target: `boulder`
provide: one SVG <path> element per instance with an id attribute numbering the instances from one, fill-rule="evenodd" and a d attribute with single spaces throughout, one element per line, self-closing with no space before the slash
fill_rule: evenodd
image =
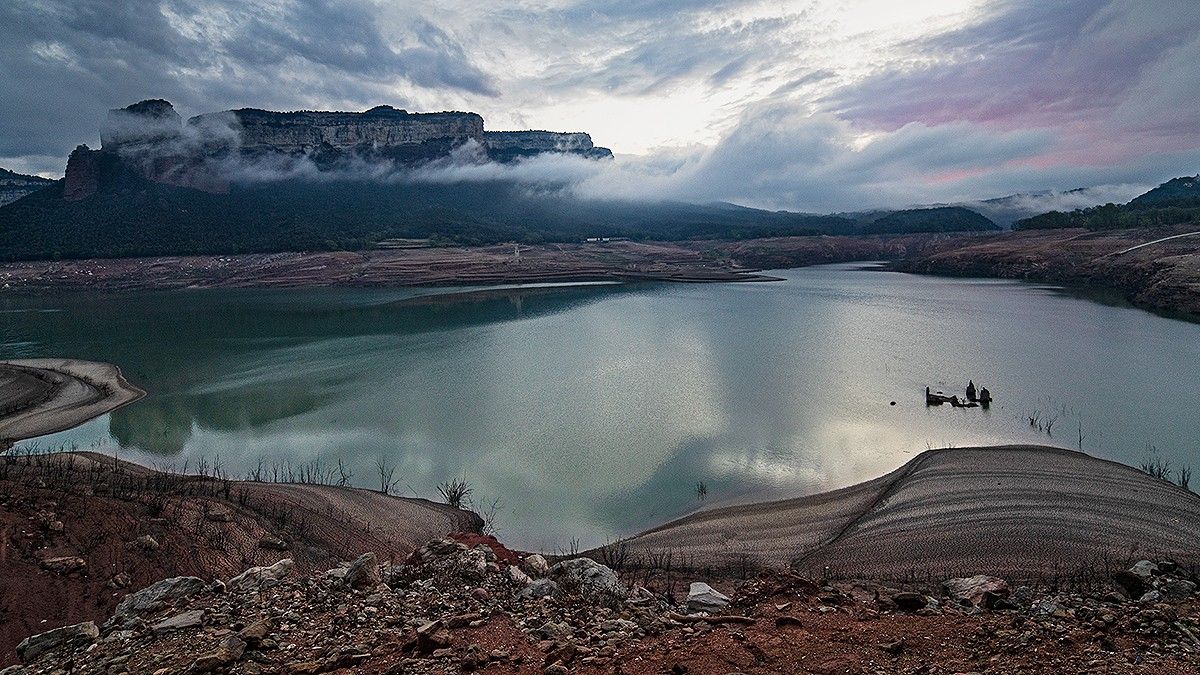
<path id="1" fill-rule="evenodd" d="M 950 597 L 961 604 L 970 606 L 990 608 L 994 606 L 998 600 L 1006 599 L 1010 592 L 1009 584 L 1001 578 L 984 575 L 977 575 L 972 577 L 962 578 L 954 578 L 944 582 L 945 589 Z"/>
<path id="2" fill-rule="evenodd" d="M 1113 575 L 1113 580 L 1126 591 L 1130 598 L 1139 598 L 1151 589 L 1151 581 L 1160 571 L 1158 567 L 1154 562 L 1147 560 L 1139 560 L 1127 570 L 1119 571 Z"/>
<path id="3" fill-rule="evenodd" d="M 270 585 L 287 577 L 295 567 L 292 559 L 284 559 L 268 567 L 253 567 L 231 579 L 226 586 L 229 592 L 261 589 L 264 585 Z"/>
<path id="4" fill-rule="evenodd" d="M 913 592 L 898 592 L 891 596 L 892 602 L 901 610 L 914 612 L 924 608 L 928 605 L 928 598 L 922 594 Z"/>
<path id="5" fill-rule="evenodd" d="M 550 567 L 545 558 L 538 554 L 532 554 L 520 562 L 521 570 L 533 578 L 542 578 L 548 576 L 550 572 Z"/>
<path id="6" fill-rule="evenodd" d="M 231 634 L 225 636 L 218 644 L 216 649 L 197 658 L 190 666 L 189 672 L 196 673 L 206 673 L 220 670 L 238 661 L 242 656 L 246 648 L 246 642 L 236 635 Z"/>
<path id="7" fill-rule="evenodd" d="M 537 579 L 530 583 L 517 594 L 517 599 L 533 599 L 551 596 L 558 592 L 558 584 L 552 580 L 548 579 Z"/>
<path id="8" fill-rule="evenodd" d="M 1192 596 L 1196 591 L 1197 585 L 1191 581 L 1171 578 L 1164 581 L 1158 585 L 1157 590 L 1163 599 L 1174 602 L 1186 600 Z"/>
<path id="9" fill-rule="evenodd" d="M 617 575 L 612 569 L 589 558 L 584 557 L 561 561 L 550 568 L 551 577 L 557 581 L 560 587 L 565 586 L 578 588 L 581 592 L 604 593 L 622 596 L 627 595 L 627 589 L 620 581 Z"/>
<path id="10" fill-rule="evenodd" d="M 369 552 L 360 556 L 351 563 L 342 579 L 343 583 L 355 589 L 362 590 L 373 589 L 381 583 L 379 566 L 376 554 Z"/>
<path id="11" fill-rule="evenodd" d="M 90 643 L 99 636 L 99 629 L 93 621 L 81 623 L 62 627 L 29 637 L 20 642 L 16 649 L 18 656 L 23 662 L 28 663 L 36 660 L 44 653 L 66 646 L 79 646 Z"/>
<path id="12" fill-rule="evenodd" d="M 270 550 L 283 551 L 288 550 L 288 545 L 286 541 L 275 537 L 265 537 L 259 541 L 259 547 Z"/>
<path id="13" fill-rule="evenodd" d="M 268 618 L 262 618 L 256 620 L 244 628 L 239 633 L 239 637 L 252 647 L 256 647 L 262 643 L 272 632 L 274 628 L 272 621 Z"/>
<path id="14" fill-rule="evenodd" d="M 205 610 L 201 609 L 187 611 L 165 619 L 150 627 L 156 633 L 162 633 L 189 628 L 199 627 L 203 625 L 203 621 L 205 616 Z"/>
<path id="15" fill-rule="evenodd" d="M 119 622 L 161 609 L 168 603 L 180 598 L 187 597 L 203 590 L 206 586 L 204 581 L 196 577 L 175 577 L 162 580 L 126 596 L 114 611 L 113 619 Z"/>
<path id="16" fill-rule="evenodd" d="M 714 589 L 705 582 L 693 582 L 690 586 L 686 604 L 687 610 L 691 612 L 715 612 L 723 609 L 730 604 L 730 598 Z"/>
<path id="17" fill-rule="evenodd" d="M 135 545 L 144 550 L 149 552 L 156 551 L 161 547 L 158 541 L 150 535 L 142 535 L 135 540 Z"/>
<path id="18" fill-rule="evenodd" d="M 507 570 L 512 581 L 522 586 L 528 585 L 532 580 L 529 575 L 528 575 L 516 566 L 510 566 Z"/>
<path id="19" fill-rule="evenodd" d="M 1140 560 L 1130 567 L 1128 571 L 1146 581 L 1148 581 L 1159 573 L 1159 568 L 1154 562 L 1147 560 Z"/>

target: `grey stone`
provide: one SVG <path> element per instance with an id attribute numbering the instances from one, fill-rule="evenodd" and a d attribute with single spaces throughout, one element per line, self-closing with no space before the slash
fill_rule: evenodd
<path id="1" fill-rule="evenodd" d="M 134 617 L 161 609 L 167 602 L 192 595 L 204 589 L 206 585 L 204 581 L 196 577 L 174 577 L 157 582 L 147 587 L 126 596 L 114 611 L 114 620 L 120 620 Z"/>
<path id="2" fill-rule="evenodd" d="M 552 580 L 546 579 L 538 579 L 533 581 L 529 584 L 517 594 L 518 599 L 533 599 L 550 596 L 554 594 L 558 591 L 558 584 Z"/>
<path id="3" fill-rule="evenodd" d="M 378 561 L 374 553 L 369 552 L 360 556 L 351 563 L 342 579 L 343 582 L 352 588 L 363 590 L 374 588 L 380 584 L 381 580 Z"/>
<path id="4" fill-rule="evenodd" d="M 691 612 L 714 612 L 726 608 L 730 603 L 730 598 L 714 589 L 705 582 L 693 582 L 690 586 L 686 604 L 687 610 Z"/>
<path id="5" fill-rule="evenodd" d="M 521 561 L 520 565 L 522 570 L 533 578 L 542 578 L 548 576 L 550 572 L 550 567 L 544 557 L 538 554 L 532 554 Z"/>
<path id="6" fill-rule="evenodd" d="M 627 589 L 620 581 L 616 573 L 611 569 L 589 558 L 584 557 L 565 560 L 554 565 L 550 571 L 552 577 L 559 582 L 560 587 L 566 584 L 576 586 L 584 592 L 597 592 L 623 596 L 627 595 Z"/>
<path id="7" fill-rule="evenodd" d="M 1007 598 L 1010 592 L 1009 585 L 1003 579 L 985 575 L 978 575 L 970 577 L 950 579 L 943 584 L 949 596 L 961 604 L 978 607 L 990 607 L 993 600 L 1000 598 Z"/>
<path id="8" fill-rule="evenodd" d="M 34 661 L 47 652 L 65 646 L 77 646 L 91 642 L 99 636 L 99 630 L 95 623 L 90 621 L 58 628 L 26 638 L 16 648 L 17 654 L 22 661 L 28 663 Z"/>
<path id="9" fill-rule="evenodd" d="M 1154 562 L 1147 560 L 1140 560 L 1130 567 L 1128 571 L 1145 581 L 1158 574 L 1159 570 L 1158 566 Z"/>
<path id="10" fill-rule="evenodd" d="M 227 588 L 230 592 L 259 589 L 269 582 L 276 582 L 285 578 L 289 575 L 294 567 L 293 559 L 284 559 L 268 567 L 253 567 L 231 579 L 227 584 Z"/>
<path id="11" fill-rule="evenodd" d="M 1190 581 L 1179 579 L 1169 579 L 1159 584 L 1157 590 L 1165 600 L 1177 602 L 1185 600 L 1191 597 L 1196 590 L 1196 584 Z"/>
<path id="12" fill-rule="evenodd" d="M 205 615 L 205 610 L 201 609 L 187 611 L 165 619 L 155 624 L 151 627 L 154 632 L 161 633 L 202 626 Z"/>

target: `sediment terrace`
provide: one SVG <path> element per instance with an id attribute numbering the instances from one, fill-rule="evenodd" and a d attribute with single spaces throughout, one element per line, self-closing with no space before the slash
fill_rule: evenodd
<path id="1" fill-rule="evenodd" d="M 866 236 L 810 236 L 721 241 L 559 243 L 425 248 L 404 239 L 399 247 L 353 252 L 322 252 L 14 262 L 0 265 L 0 285 L 11 290 L 120 290 L 229 287 L 278 287 L 472 285 L 593 281 L 731 282 L 773 280 L 764 270 L 853 261 L 887 261 L 895 271 L 953 276 L 995 277 L 1116 290 L 1136 306 L 1193 320 L 1200 319 L 1200 235 L 1163 239 L 1197 230 L 1194 225 L 1114 231 L 1056 230 L 992 233 L 938 233 Z"/>
<path id="2" fill-rule="evenodd" d="M 1200 562 L 1200 496 L 1132 468 L 1070 450 L 1040 446 L 998 446 L 927 451 L 887 476 L 836 491 L 793 499 L 701 511 L 629 539 L 624 544 L 634 556 L 671 551 L 676 562 L 692 567 L 735 568 L 748 562 L 771 567 L 790 567 L 811 575 L 830 573 L 861 578 L 894 579 L 929 574 L 988 573 L 1017 579 L 1078 572 L 1085 565 L 1101 565 L 1141 557 L 1173 557 L 1181 561 Z"/>
<path id="3" fill-rule="evenodd" d="M 26 359 L 20 360 L 0 361 L 0 450 L 17 440 L 36 437 L 69 429 L 145 396 L 144 392 L 124 379 L 118 367 L 110 364 L 70 359 Z"/>

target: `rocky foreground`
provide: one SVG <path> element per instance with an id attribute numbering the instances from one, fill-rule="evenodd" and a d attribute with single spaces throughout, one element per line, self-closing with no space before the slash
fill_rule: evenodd
<path id="1" fill-rule="evenodd" d="M 372 673 L 765 672 L 830 673 L 1099 672 L 1194 673 L 1200 665 L 1200 605 L 1194 573 L 1167 561 L 1144 561 L 1085 588 L 1015 587 L 996 577 L 976 576 L 902 588 L 855 582 L 824 583 L 787 572 L 769 572 L 744 582 L 716 583 L 727 595 L 697 580 L 685 595 L 662 575 L 644 577 L 644 585 L 588 558 L 566 559 L 551 565 L 539 554 L 519 558 L 490 538 L 475 537 L 469 541 L 435 540 L 417 550 L 402 564 L 382 564 L 370 553 L 321 574 L 298 576 L 290 560 L 253 568 L 225 581 L 185 577 L 166 579 L 126 596 L 106 622 L 73 625 L 30 637 L 17 648 L 23 663 L 2 673 Z"/>

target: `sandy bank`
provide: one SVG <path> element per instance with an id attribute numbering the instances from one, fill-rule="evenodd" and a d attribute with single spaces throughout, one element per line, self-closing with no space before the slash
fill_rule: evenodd
<path id="1" fill-rule="evenodd" d="M 899 578 L 913 574 L 994 574 L 1015 577 L 1074 571 L 1083 565 L 1159 556 L 1200 563 L 1200 497 L 1126 466 L 1073 451 L 1040 446 L 1002 446 L 927 451 L 887 476 L 837 491 L 787 500 L 703 511 L 635 536 L 625 543 L 636 554 L 671 550 L 677 559 L 694 566 L 739 566 L 745 559 L 766 566 L 792 565 L 809 574 L 820 574 L 827 565 L 835 573 L 870 578 Z"/>
<path id="2" fill-rule="evenodd" d="M 110 364 L 70 359 L 26 359 L 20 360 L 0 361 L 0 450 L 15 441 L 66 430 L 142 397 L 146 393 L 125 380 L 118 367 Z"/>

